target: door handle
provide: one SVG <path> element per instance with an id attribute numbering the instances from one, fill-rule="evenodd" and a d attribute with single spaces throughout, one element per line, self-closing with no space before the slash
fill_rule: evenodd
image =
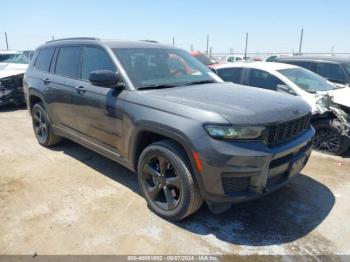
<path id="1" fill-rule="evenodd" d="M 85 93 L 86 91 L 83 86 L 76 86 L 78 87 L 74 87 L 78 93 Z"/>
<path id="2" fill-rule="evenodd" d="M 46 83 L 46 85 L 49 84 L 51 82 L 50 79 L 46 78 L 44 79 L 42 79 L 45 85 Z"/>

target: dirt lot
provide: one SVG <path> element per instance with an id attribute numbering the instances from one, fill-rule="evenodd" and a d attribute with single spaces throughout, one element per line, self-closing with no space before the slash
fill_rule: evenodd
<path id="1" fill-rule="evenodd" d="M 302 175 L 295 178 L 288 186 L 265 198 L 255 202 L 236 206 L 229 211 L 219 216 L 212 215 L 204 205 L 198 213 L 179 223 L 168 223 L 150 212 L 139 192 L 135 175 L 119 165 L 101 156 L 72 142 L 66 142 L 51 149 L 43 148 L 37 144 L 31 126 L 29 115 L 25 109 L 18 110 L 10 107 L 0 110 L 0 254 L 97 254 L 280 254 L 350 254 L 350 158 L 333 157 L 314 152 Z"/>

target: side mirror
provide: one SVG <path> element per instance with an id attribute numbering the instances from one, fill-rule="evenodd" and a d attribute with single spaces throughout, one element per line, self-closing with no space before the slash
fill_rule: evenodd
<path id="1" fill-rule="evenodd" d="M 283 84 L 278 84 L 277 87 L 277 91 L 289 94 L 296 95 L 294 91 L 288 86 Z"/>
<path id="2" fill-rule="evenodd" d="M 119 74 L 115 72 L 108 70 L 95 70 L 97 71 L 92 71 L 90 74 L 89 81 L 94 85 L 108 88 L 112 88 L 123 87 L 124 85 Z"/>

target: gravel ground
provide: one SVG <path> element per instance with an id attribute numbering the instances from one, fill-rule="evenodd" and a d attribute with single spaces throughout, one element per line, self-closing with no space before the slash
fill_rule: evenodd
<path id="1" fill-rule="evenodd" d="M 289 254 L 306 254 L 310 255 L 331 254 L 350 254 L 350 156 L 342 158 L 322 154 L 314 152 L 306 168 L 285 187 L 261 200 L 232 207 L 228 212 L 217 216 L 210 213 L 205 205 L 196 214 L 178 223 L 170 223 L 158 217 L 149 211 L 138 189 L 136 176 L 125 168 L 77 144 L 67 141 L 48 150 L 37 143 L 32 130 L 30 117 L 25 109 L 7 107 L 0 110 L 0 254 L 164 254 L 235 254 L 239 255 L 262 254 L 276 255 Z"/>

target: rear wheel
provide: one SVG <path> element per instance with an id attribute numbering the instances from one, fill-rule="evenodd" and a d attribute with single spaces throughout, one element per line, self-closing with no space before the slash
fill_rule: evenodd
<path id="1" fill-rule="evenodd" d="M 345 153 L 349 149 L 350 143 L 350 139 L 343 135 L 342 134 L 341 124 L 338 119 L 325 119 L 316 121 L 312 124 L 316 130 L 313 146 L 315 150 L 332 154 L 337 155 L 341 155 Z"/>
<path id="2" fill-rule="evenodd" d="M 33 106 L 32 111 L 32 120 L 34 132 L 37 139 L 40 145 L 47 147 L 54 145 L 60 142 L 62 138 L 56 135 L 55 135 L 52 129 L 49 119 L 42 103 L 38 103 Z"/>
<path id="3" fill-rule="evenodd" d="M 199 192 L 197 184 L 192 175 L 183 150 L 174 142 L 170 140 L 166 140 L 150 144 L 142 153 L 139 159 L 138 166 L 138 179 L 140 188 L 151 210 L 158 215 L 166 219 L 173 221 L 179 220 L 193 213 L 200 208 L 203 202 Z"/>

